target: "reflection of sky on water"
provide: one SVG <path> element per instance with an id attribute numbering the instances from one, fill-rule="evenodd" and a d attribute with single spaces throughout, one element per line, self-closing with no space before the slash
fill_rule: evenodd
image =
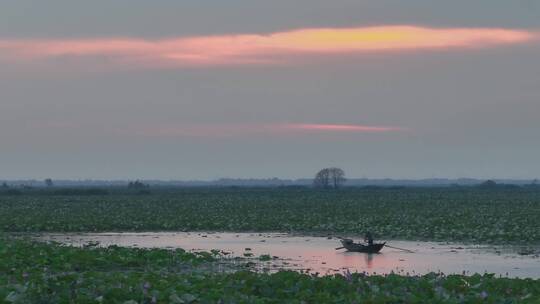
<path id="1" fill-rule="evenodd" d="M 381 274 L 393 272 L 413 275 L 431 272 L 460 273 L 466 272 L 470 274 L 487 272 L 509 277 L 529 277 L 540 278 L 540 258 L 536 256 L 521 256 L 516 253 L 516 248 L 505 247 L 501 248 L 490 246 L 475 246 L 429 242 L 389 241 L 392 246 L 409 249 L 416 252 L 410 253 L 386 247 L 380 254 L 368 254 L 348 252 L 334 249 L 340 245 L 337 239 L 329 239 L 325 237 L 300 236 L 272 233 L 187 233 L 161 232 L 159 233 L 112 233 L 67 235 L 55 234 L 43 235 L 42 240 L 53 240 L 72 245 L 80 245 L 90 242 L 98 242 L 103 246 L 113 245 L 152 248 L 183 248 L 187 250 L 206 250 L 217 249 L 230 252 L 235 256 L 241 256 L 248 251 L 256 257 L 265 254 L 279 257 L 280 260 L 263 263 L 263 267 L 273 268 L 303 269 L 324 274 L 339 273 L 346 270 Z"/>

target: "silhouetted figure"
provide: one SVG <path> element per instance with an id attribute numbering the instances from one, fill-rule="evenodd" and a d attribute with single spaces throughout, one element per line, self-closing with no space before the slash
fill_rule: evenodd
<path id="1" fill-rule="evenodd" d="M 368 245 L 373 245 L 374 239 L 373 241 L 373 237 L 371 233 L 371 232 L 367 231 L 369 232 L 366 232 L 364 239 L 364 241 L 368 243 Z"/>

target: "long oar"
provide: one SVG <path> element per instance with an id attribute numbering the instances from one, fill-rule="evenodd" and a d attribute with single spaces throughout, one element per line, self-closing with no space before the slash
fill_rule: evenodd
<path id="1" fill-rule="evenodd" d="M 410 253 L 414 253 L 414 251 L 407 249 L 396 247 L 395 247 L 388 245 L 384 245 L 387 247 L 400 250 L 405 251 Z"/>
<path id="2" fill-rule="evenodd" d="M 335 248 L 335 250 L 345 249 L 345 247 L 337 247 L 339 248 Z"/>

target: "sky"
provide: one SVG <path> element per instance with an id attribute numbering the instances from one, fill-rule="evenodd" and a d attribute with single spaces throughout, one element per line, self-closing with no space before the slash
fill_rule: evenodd
<path id="1" fill-rule="evenodd" d="M 48 1 L 10 0 L 0 2 L 0 179 L 126 179 L 205 180 L 225 177 L 248 178 L 300 178 L 313 176 L 319 168 L 334 166 L 343 168 L 348 177 L 390 178 L 507 178 L 532 179 L 540 176 L 540 2 L 533 0 L 484 0 L 478 1 L 388 0 L 293 0 L 256 1 L 252 0 L 145 1 L 141 0 L 94 1 L 52 0 Z"/>

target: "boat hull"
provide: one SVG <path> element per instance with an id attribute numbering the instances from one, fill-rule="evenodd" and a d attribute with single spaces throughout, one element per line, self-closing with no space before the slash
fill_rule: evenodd
<path id="1" fill-rule="evenodd" d="M 373 253 L 379 253 L 385 245 L 387 243 L 379 243 L 370 245 L 366 245 L 350 242 L 345 241 L 347 240 L 342 240 L 341 242 L 343 246 L 347 251 L 352 252 Z"/>

